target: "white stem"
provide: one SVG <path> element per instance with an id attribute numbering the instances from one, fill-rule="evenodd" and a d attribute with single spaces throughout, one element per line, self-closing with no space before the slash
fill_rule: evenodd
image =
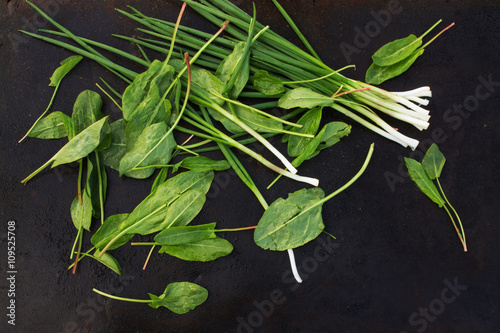
<path id="1" fill-rule="evenodd" d="M 400 92 L 392 92 L 390 93 L 395 94 L 401 96 L 407 96 L 426 97 L 432 97 L 432 93 L 429 86 L 422 86 L 424 87 L 417 88 L 412 90 Z"/>
<path id="2" fill-rule="evenodd" d="M 302 283 L 303 280 L 301 278 L 298 271 L 295 260 L 293 249 L 288 249 L 287 251 L 289 256 L 292 272 L 294 276 L 298 283 Z"/>
<path id="3" fill-rule="evenodd" d="M 428 106 L 427 105 L 429 104 L 429 100 L 415 96 L 406 96 L 407 99 L 417 103 L 420 105 Z"/>

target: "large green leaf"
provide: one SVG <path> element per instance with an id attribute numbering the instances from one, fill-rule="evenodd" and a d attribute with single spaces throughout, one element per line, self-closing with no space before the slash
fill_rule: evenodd
<path id="1" fill-rule="evenodd" d="M 435 179 L 439 177 L 444 166 L 446 159 L 439 149 L 437 145 L 433 143 L 426 153 L 422 161 L 422 165 L 425 171 L 431 180 Z"/>
<path id="2" fill-rule="evenodd" d="M 68 136 L 65 125 L 65 120 L 66 122 L 70 121 L 68 116 L 63 113 L 59 111 L 55 111 L 42 118 L 37 122 L 27 136 L 31 137 L 43 139 L 57 139 L 62 138 Z"/>
<path id="3" fill-rule="evenodd" d="M 324 226 L 321 214 L 322 205 L 317 203 L 324 198 L 324 193 L 319 187 L 308 189 L 302 189 L 289 195 L 287 199 L 279 199 L 273 202 L 263 215 L 259 222 L 254 234 L 254 239 L 257 245 L 263 248 L 278 251 L 282 251 L 300 246 L 316 238 L 323 231 Z"/>
<path id="4" fill-rule="evenodd" d="M 173 283 L 170 283 L 165 290 L 159 297 L 152 294 L 149 294 L 151 301 L 148 305 L 156 309 L 161 306 L 166 307 L 173 312 L 178 314 L 182 314 L 186 313 L 205 302 L 208 297 L 208 291 L 204 288 L 196 284 L 187 282 L 177 282 Z"/>
<path id="5" fill-rule="evenodd" d="M 191 71 L 191 82 L 192 86 L 200 90 L 215 103 L 219 105 L 223 105 L 225 101 L 217 96 L 223 96 L 225 85 L 218 77 L 214 75 L 209 71 L 201 68 L 197 68 L 192 66 Z"/>
<path id="6" fill-rule="evenodd" d="M 232 252 L 233 248 L 232 244 L 228 241 L 222 238 L 216 236 L 215 238 L 208 238 L 188 243 L 177 245 L 163 245 L 159 251 L 159 253 L 167 253 L 180 259 L 188 261 L 199 261 L 204 262 L 211 261 L 229 254 Z"/>
<path id="7" fill-rule="evenodd" d="M 443 207 L 444 201 L 435 185 L 429 177 L 422 166 L 422 164 L 415 160 L 410 158 L 405 158 L 405 163 L 408 170 L 411 178 L 416 184 L 424 194 L 425 194 L 434 202 L 440 207 Z"/>

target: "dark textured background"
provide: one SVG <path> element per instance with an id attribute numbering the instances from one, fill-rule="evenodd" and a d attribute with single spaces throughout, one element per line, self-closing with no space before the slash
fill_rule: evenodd
<path id="1" fill-rule="evenodd" d="M 464 253 L 446 213 L 431 202 L 406 177 L 389 187 L 386 175 L 402 175 L 402 156 L 422 156 L 421 148 L 416 153 L 381 138 L 355 124 L 351 136 L 301 167 L 301 174 L 318 176 L 326 193 L 330 193 L 348 181 L 360 167 L 370 143 L 376 142 L 376 151 L 367 172 L 348 190 L 323 206 L 326 229 L 338 238 L 333 244 L 325 235 L 295 251 L 299 266 L 303 267 L 305 282 L 298 287 L 290 277 L 287 254 L 260 250 L 253 242 L 251 232 L 223 235 L 236 246 L 232 255 L 209 263 L 191 263 L 155 253 L 146 271 L 141 271 L 148 249 L 125 246 L 113 252 L 123 266 L 122 278 L 88 259 L 81 262 L 76 276 L 67 271 L 69 252 L 76 233 L 68 211 L 76 190 L 77 168 L 67 165 L 43 172 L 24 187 L 19 181 L 49 159 L 64 142 L 29 139 L 18 145 L 17 141 L 45 108 L 53 91 L 47 79 L 69 52 L 16 33 L 16 29 L 32 30 L 36 27 L 50 27 L 22 0 L 0 1 L 0 231 L 0 284 L 1 332 L 403 332 L 500 332 L 499 230 L 499 184 L 498 167 L 500 83 L 491 88 L 491 94 L 472 112 L 460 115 L 452 109 L 474 99 L 481 77 L 500 82 L 499 56 L 500 26 L 500 5 L 499 1 L 414 1 L 401 3 L 401 10 L 348 60 L 340 48 L 341 42 L 355 46 L 356 28 L 362 30 L 374 23 L 374 13 L 387 9 L 387 3 L 376 1 L 281 1 L 325 62 L 336 69 L 353 62 L 358 70 L 347 72 L 350 77 L 362 80 L 373 52 L 386 42 L 414 33 L 418 35 L 442 17 L 444 26 L 454 21 L 457 25 L 433 43 L 406 74 L 381 86 L 388 90 L 406 90 L 429 84 L 434 92 L 429 107 L 432 116 L 430 128 L 422 133 L 398 122 L 391 122 L 406 134 L 430 142 L 433 131 L 442 132 L 439 145 L 447 160 L 441 184 L 463 220 L 470 252 Z M 175 21 L 180 5 L 175 1 L 87 1 L 47 0 L 33 2 L 46 5 L 51 16 L 75 33 L 138 53 L 132 45 L 112 38 L 111 33 L 134 35 L 137 25 L 112 10 L 130 4 L 151 15 Z M 197 222 L 218 221 L 221 226 L 232 227 L 255 224 L 263 210 L 237 177 L 221 173 Z M 105 300 L 90 291 L 94 287 L 126 297 L 145 298 L 147 292 L 160 293 L 172 281 L 189 281 L 201 284 L 211 292 L 207 302 L 187 315 L 175 315 L 164 309 L 155 310 L 145 305 Z M 70 114 L 75 97 L 85 89 L 93 89 L 101 76 L 124 89 L 120 82 L 96 64 L 85 59 L 63 82 L 53 108 Z M 152 182 L 118 178 L 116 172 L 110 171 L 106 215 L 129 212 L 147 195 Z M 6 325 L 6 225 L 8 220 L 16 220 L 17 274 L 16 288 L 17 326 Z M 299 43 L 270 1 L 256 0 L 259 20 L 293 41 Z M 275 176 L 254 162 L 245 162 L 260 189 L 266 186 Z M 270 201 L 302 187 L 298 184 L 282 180 L 263 195 Z M 438 298 L 454 296 L 446 291 L 446 281 L 468 287 L 441 309 Z M 216 30 L 189 10 L 182 23 L 212 31 Z M 116 120 L 118 111 L 106 99 L 104 111 Z M 438 316 L 411 315 L 432 305 Z M 326 111 L 324 121 L 346 120 L 335 113 Z M 240 0 L 236 2 L 249 11 L 251 3 Z"/>

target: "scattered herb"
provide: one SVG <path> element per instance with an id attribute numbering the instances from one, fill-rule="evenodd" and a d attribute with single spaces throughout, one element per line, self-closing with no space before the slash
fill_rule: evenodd
<path id="1" fill-rule="evenodd" d="M 444 29 L 422 47 L 422 38 L 435 28 L 442 20 L 440 20 L 418 38 L 412 34 L 405 38 L 399 39 L 384 45 L 372 56 L 373 62 L 367 71 L 365 77 L 365 81 L 370 84 L 378 85 L 385 81 L 400 75 L 406 71 L 416 60 L 416 59 L 423 54 L 425 48 L 440 35 L 454 25 L 453 23 Z"/>
<path id="2" fill-rule="evenodd" d="M 448 200 L 443 190 L 439 179 L 446 160 L 436 144 L 432 144 L 430 148 L 427 151 L 421 163 L 411 158 L 405 158 L 405 162 L 412 180 L 414 181 L 421 190 L 426 195 L 441 208 L 444 208 L 450 218 L 460 240 L 463 246 L 464 252 L 466 252 L 467 248 L 463 226 L 459 216 Z M 453 215 L 454 215 L 458 222 L 460 228 L 458 228 Z M 432 180 L 435 180 L 438 185 L 437 188 Z"/>
<path id="3" fill-rule="evenodd" d="M 204 303 L 208 297 L 208 291 L 204 288 L 196 284 L 188 282 L 175 282 L 169 284 L 165 290 L 161 295 L 157 296 L 149 293 L 150 300 L 144 300 L 125 298 L 111 295 L 95 289 L 93 291 L 106 297 L 118 300 L 141 303 L 146 303 L 155 309 L 163 306 L 175 313 L 180 314 L 184 314 Z"/>

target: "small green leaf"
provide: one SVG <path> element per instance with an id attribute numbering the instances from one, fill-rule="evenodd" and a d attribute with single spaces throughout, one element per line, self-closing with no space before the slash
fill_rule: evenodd
<path id="1" fill-rule="evenodd" d="M 187 243 L 194 242 L 204 239 L 215 238 L 216 236 L 214 231 L 216 224 L 215 222 L 207 224 L 192 226 L 181 226 L 173 227 L 166 229 L 159 233 L 155 236 L 154 240 L 162 245 L 179 245 Z"/>
<path id="2" fill-rule="evenodd" d="M 444 156 L 440 151 L 437 145 L 433 143 L 426 153 L 422 161 L 422 165 L 425 171 L 431 180 L 433 180 L 439 177 L 444 166 L 446 160 Z"/>
<path id="3" fill-rule="evenodd" d="M 123 94 L 122 103 L 122 107 L 124 119 L 128 121 L 136 109 L 141 104 L 148 94 L 150 89 L 150 85 L 153 78 L 160 74 L 163 64 L 161 61 L 155 60 L 151 64 L 146 71 L 136 76 L 133 82 L 128 86 Z"/>
<path id="4" fill-rule="evenodd" d="M 166 307 L 173 312 L 179 314 L 184 314 L 195 308 L 205 302 L 208 297 L 208 291 L 204 288 L 196 284 L 187 282 L 177 282 L 173 283 L 170 283 L 165 290 L 159 297 L 152 294 L 149 294 L 151 301 L 148 305 L 156 309 L 161 306 Z"/>
<path id="5" fill-rule="evenodd" d="M 102 101 L 101 96 L 97 93 L 90 90 L 86 90 L 80 93 L 75 102 L 73 109 L 72 117 L 75 134 L 79 133 L 91 125 L 104 117 L 103 113 L 101 111 L 102 105 Z"/>
<path id="6" fill-rule="evenodd" d="M 73 138 L 54 155 L 51 160 L 53 160 L 52 168 L 58 165 L 74 162 L 84 157 L 85 157 L 97 148 L 103 139 L 106 133 L 106 124 L 109 130 L 108 120 L 108 116 L 107 116 L 88 127 Z"/>
<path id="7" fill-rule="evenodd" d="M 57 139 L 62 138 L 68 136 L 65 125 L 65 117 L 67 122 L 69 121 L 68 116 L 63 113 L 59 111 L 55 111 L 42 118 L 34 125 L 33 129 L 29 132 L 28 136 L 31 137 L 43 139 Z"/>
<path id="8" fill-rule="evenodd" d="M 74 55 L 76 56 L 71 56 L 67 58 L 60 63 L 61 66 L 56 69 L 50 79 L 51 82 L 50 82 L 49 86 L 55 87 L 59 85 L 62 80 L 68 73 L 72 69 L 84 58 L 82 56 L 78 56 Z"/>
<path id="9" fill-rule="evenodd" d="M 104 253 L 102 257 L 99 257 L 99 250 L 96 250 L 93 255 L 91 255 L 92 258 L 98 261 L 104 265 L 112 270 L 119 275 L 121 275 L 121 267 L 118 261 L 110 254 L 108 252 Z"/>
<path id="10" fill-rule="evenodd" d="M 278 106 L 285 109 L 289 109 L 298 107 L 309 108 L 313 108 L 319 106 L 328 106 L 335 102 L 333 99 L 327 96 L 317 93 L 310 89 L 304 87 L 300 87 L 289 91 L 280 98 L 278 102 Z"/>
<path id="11" fill-rule="evenodd" d="M 236 99 L 246 85 L 250 75 L 249 52 L 246 48 L 246 42 L 239 42 L 234 48 L 232 53 L 223 59 L 216 71 L 216 75 L 226 86 L 232 79 L 234 83 L 231 87 L 227 86 L 224 92 L 232 99 Z M 237 76 L 234 79 L 233 76 Z"/>
<path id="12" fill-rule="evenodd" d="M 304 114 L 296 123 L 303 126 L 299 128 L 293 128 L 293 132 L 305 134 L 309 134 L 316 135 L 319 128 L 322 116 L 322 107 L 315 107 Z M 288 139 L 288 143 L 287 150 L 288 155 L 292 157 L 296 157 L 303 153 L 307 146 L 314 138 L 303 137 L 303 136 L 290 135 Z"/>
<path id="13" fill-rule="evenodd" d="M 282 80 L 276 77 L 269 75 L 267 71 L 263 70 L 258 70 L 253 76 L 253 85 L 257 90 L 265 95 L 271 96 L 280 94 L 286 91 L 285 90 Z"/>
<path id="14" fill-rule="evenodd" d="M 374 63 L 370 66 L 366 73 L 365 78 L 366 83 L 374 85 L 378 85 L 405 72 L 416 60 L 420 56 L 424 53 L 424 49 L 418 49 L 407 58 L 397 63 L 390 66 L 383 67 L 379 66 Z"/>
<path id="15" fill-rule="evenodd" d="M 230 166 L 227 160 L 214 160 L 204 156 L 198 155 L 200 156 L 190 156 L 185 158 L 174 166 L 172 169 L 172 172 L 176 173 L 180 167 L 191 170 L 197 172 L 210 171 L 208 170 L 221 171 L 226 170 L 230 168 Z"/>
<path id="16" fill-rule="evenodd" d="M 389 66 L 401 61 L 405 59 L 411 55 L 416 49 L 422 45 L 422 40 L 419 38 L 412 34 L 407 37 L 396 40 L 386 44 L 373 54 L 372 58 L 374 63 L 379 66 Z"/>
<path id="17" fill-rule="evenodd" d="M 123 156 L 126 152 L 125 129 L 125 119 L 121 119 L 114 122 L 110 124 L 111 135 L 111 139 L 110 146 L 106 149 L 102 151 L 103 159 L 104 164 L 118 171 L 120 161 Z"/>
<path id="18" fill-rule="evenodd" d="M 411 179 L 414 181 L 424 194 L 425 194 L 434 202 L 440 207 L 443 207 L 444 201 L 435 185 L 429 177 L 422 166 L 422 164 L 415 160 L 410 158 L 405 158 L 405 163 L 409 172 Z"/>
<path id="19" fill-rule="evenodd" d="M 228 241 L 222 238 L 216 236 L 215 238 L 209 238 L 178 245 L 165 245 L 160 248 L 159 253 L 167 253 L 180 259 L 188 261 L 196 261 L 205 262 L 214 260 L 221 257 L 229 255 L 233 250 L 232 244 Z"/>
<path id="20" fill-rule="evenodd" d="M 70 208 L 72 221 L 76 229 L 79 230 L 83 227 L 85 230 L 90 231 L 90 228 L 92 220 L 92 203 L 90 198 L 86 189 L 82 190 L 82 203 L 79 202 L 78 196 L 74 199 L 72 203 Z"/>
<path id="21" fill-rule="evenodd" d="M 124 221 L 128 218 L 129 214 L 115 214 L 107 218 L 97 231 L 91 238 L 91 243 L 98 249 L 102 249 L 117 233 L 119 231 L 123 221 Z M 131 234 L 124 235 L 112 245 L 109 249 L 110 250 L 117 248 L 127 243 L 127 242 L 135 235 Z"/>

